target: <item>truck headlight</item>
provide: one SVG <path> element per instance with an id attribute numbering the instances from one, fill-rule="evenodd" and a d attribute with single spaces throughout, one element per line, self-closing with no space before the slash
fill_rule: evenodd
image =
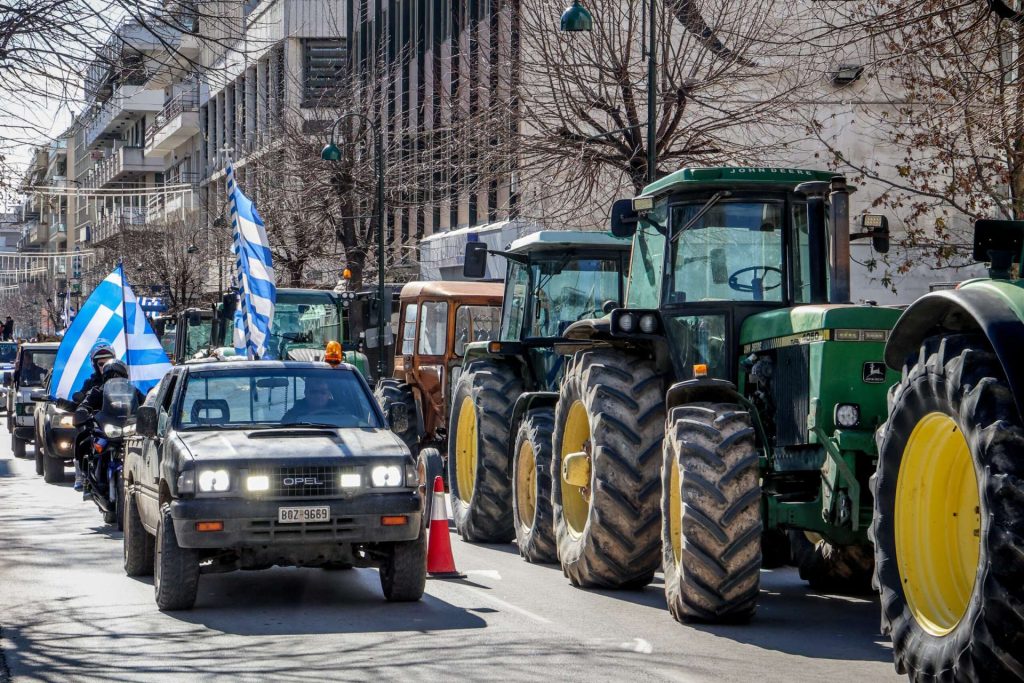
<path id="1" fill-rule="evenodd" d="M 403 476 L 402 469 L 398 466 L 392 465 L 382 466 L 373 467 L 371 474 L 371 479 L 374 487 L 390 487 L 401 486 L 403 482 Z"/>
<path id="2" fill-rule="evenodd" d="M 123 431 L 122 427 L 117 425 L 111 424 L 107 424 L 103 426 L 103 431 L 105 435 L 109 438 L 117 438 L 122 437 Z"/>
<path id="3" fill-rule="evenodd" d="M 195 472 L 192 470 L 186 470 L 180 474 L 177 480 L 177 487 L 179 494 L 190 494 L 195 492 Z"/>
<path id="4" fill-rule="evenodd" d="M 200 470 L 197 481 L 200 492 L 223 492 L 228 490 L 230 482 L 227 470 L 223 469 L 215 470 Z"/>
<path id="5" fill-rule="evenodd" d="M 834 414 L 834 420 L 837 425 L 844 428 L 849 428 L 856 427 L 860 421 L 860 409 L 858 404 L 836 404 Z"/>
<path id="6" fill-rule="evenodd" d="M 57 427 L 63 428 L 67 428 L 74 427 L 74 415 L 70 413 L 59 415 L 57 422 Z"/>
<path id="7" fill-rule="evenodd" d="M 340 486 L 343 488 L 358 488 L 361 484 L 361 477 L 359 473 L 342 473 L 340 476 Z"/>

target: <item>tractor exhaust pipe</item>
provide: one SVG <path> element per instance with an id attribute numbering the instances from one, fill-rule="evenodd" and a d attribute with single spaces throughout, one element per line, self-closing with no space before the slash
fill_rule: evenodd
<path id="1" fill-rule="evenodd" d="M 829 257 L 831 280 L 831 288 L 830 303 L 849 303 L 851 299 L 851 269 L 849 207 L 849 197 L 850 191 L 843 176 L 832 177 L 830 188 L 830 222 L 831 228 Z"/>

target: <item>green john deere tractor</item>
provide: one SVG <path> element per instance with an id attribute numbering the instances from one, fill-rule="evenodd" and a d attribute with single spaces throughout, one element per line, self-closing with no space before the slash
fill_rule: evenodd
<path id="1" fill-rule="evenodd" d="M 553 505 L 559 561 L 573 585 L 630 588 L 645 585 L 662 566 L 668 605 L 675 619 L 712 622 L 749 620 L 756 609 L 762 556 L 788 556 L 787 531 L 799 542 L 793 550 L 804 577 L 824 588 L 870 588 L 872 556 L 867 533 L 872 515 L 868 484 L 875 462 L 874 430 L 886 419 L 885 391 L 899 376 L 884 364 L 884 344 L 900 312 L 895 308 L 850 304 L 850 238 L 871 237 L 877 251 L 888 249 L 888 227 L 882 216 L 864 217 L 866 232 L 850 236 L 848 213 L 849 191 L 844 178 L 829 173 L 789 169 L 706 168 L 680 170 L 648 186 L 640 197 L 616 202 L 612 212 L 613 234 L 634 234 L 626 306 L 571 326 L 558 350 L 570 356 L 556 409 L 552 459 Z"/>
<path id="2" fill-rule="evenodd" d="M 552 351 L 572 322 L 597 315 L 622 301 L 630 242 L 601 232 L 543 231 L 514 240 L 505 251 L 489 252 L 506 257 L 508 264 L 498 340 L 467 344 L 461 374 L 453 380 L 448 443 L 448 471 L 454 517 L 458 530 L 465 540 L 479 542 L 507 542 L 515 535 L 521 555 L 530 562 L 556 561 L 550 503 L 551 434 L 564 358 Z M 488 250 L 483 242 L 468 243 L 464 273 L 469 277 L 482 277 Z"/>
<path id="3" fill-rule="evenodd" d="M 891 334 L 884 353 L 889 368 L 902 372 L 902 378 L 889 393 L 889 419 L 878 431 L 879 464 L 871 482 L 875 505 L 872 529 L 881 597 L 883 630 L 891 636 L 896 669 L 915 680 L 996 681 L 1024 680 L 1024 353 L 1024 280 L 1011 278 L 1014 260 L 1020 265 L 1024 240 L 1024 221 L 978 221 L 975 227 L 974 259 L 990 263 L 990 278 L 967 281 L 954 290 L 935 292 L 920 298 L 903 313 Z"/>

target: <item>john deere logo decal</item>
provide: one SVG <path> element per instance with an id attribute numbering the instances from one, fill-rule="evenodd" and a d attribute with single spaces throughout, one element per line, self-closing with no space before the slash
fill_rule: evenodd
<path id="1" fill-rule="evenodd" d="M 865 383 L 881 383 L 885 381 L 886 371 L 886 365 L 882 362 L 864 362 L 863 367 L 862 378 Z"/>

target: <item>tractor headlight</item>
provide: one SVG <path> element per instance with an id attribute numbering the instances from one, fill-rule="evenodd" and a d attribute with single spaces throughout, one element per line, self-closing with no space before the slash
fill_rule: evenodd
<path id="1" fill-rule="evenodd" d="M 69 413 L 59 415 L 57 422 L 57 427 L 63 428 L 67 428 L 74 427 L 74 415 Z"/>
<path id="2" fill-rule="evenodd" d="M 856 427 L 860 421 L 860 409 L 858 404 L 836 404 L 834 414 L 834 421 L 836 425 L 845 428 L 849 428 Z"/>
<path id="3" fill-rule="evenodd" d="M 630 333 L 635 329 L 636 323 L 636 317 L 630 313 L 623 313 L 618 319 L 619 328 L 624 332 Z"/>
<path id="4" fill-rule="evenodd" d="M 201 470 L 197 478 L 198 484 L 198 488 L 200 492 L 223 492 L 228 490 L 230 483 L 228 471 L 224 469 L 218 469 L 216 470 Z"/>
<path id="5" fill-rule="evenodd" d="M 123 433 L 122 427 L 114 424 L 107 424 L 103 426 L 103 431 L 105 435 L 109 438 L 120 438 Z"/>
<path id="6" fill-rule="evenodd" d="M 392 487 L 401 486 L 403 482 L 403 477 L 402 468 L 394 465 L 382 466 L 373 467 L 371 473 L 371 480 L 374 487 Z"/>
<path id="7" fill-rule="evenodd" d="M 640 317 L 639 324 L 640 330 L 646 334 L 653 334 L 657 329 L 657 317 L 653 314 L 645 314 Z"/>

